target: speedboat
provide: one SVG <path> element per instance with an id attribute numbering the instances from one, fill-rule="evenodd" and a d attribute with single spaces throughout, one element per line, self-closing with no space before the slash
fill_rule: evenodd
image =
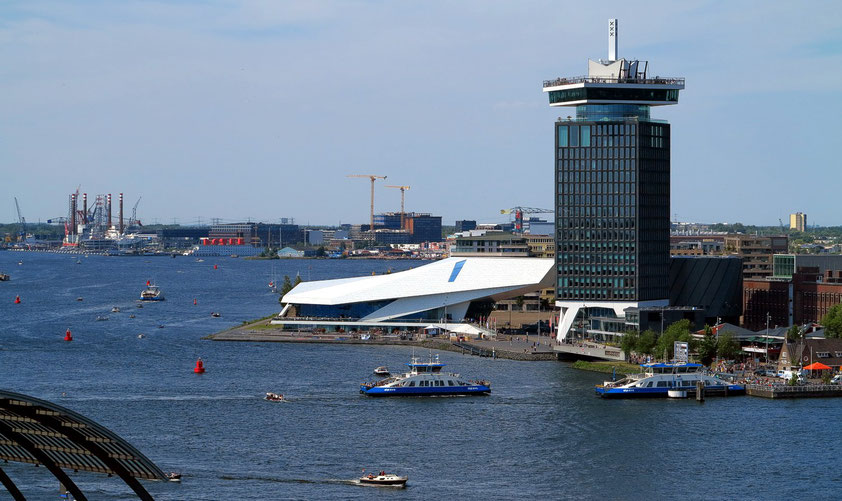
<path id="1" fill-rule="evenodd" d="M 110 318 L 107 316 L 102 315 L 96 317 L 96 321 L 106 321 Z"/>
<path id="2" fill-rule="evenodd" d="M 380 366 L 380 367 L 375 368 L 373 372 L 375 375 L 382 376 L 389 376 L 390 374 L 388 368 L 384 366 Z"/>
<path id="3" fill-rule="evenodd" d="M 182 477 L 182 473 L 173 472 L 169 472 L 165 474 L 165 475 L 168 481 L 175 482 L 180 482 Z"/>
<path id="4" fill-rule="evenodd" d="M 267 392 L 264 398 L 265 400 L 275 402 L 282 402 L 286 401 L 284 395 L 282 394 Z"/>
<path id="5" fill-rule="evenodd" d="M 120 312 L 121 311 L 119 307 L 115 306 L 116 307 L 112 307 L 111 311 L 114 313 Z"/>
<path id="6" fill-rule="evenodd" d="M 650 363 L 641 365 L 644 373 L 629 375 L 616 382 L 607 381 L 603 384 L 595 387 L 596 394 L 604 398 L 657 397 L 668 397 L 670 390 L 680 390 L 688 393 L 695 394 L 698 381 L 703 383 L 705 393 L 709 393 L 729 395 L 739 395 L 745 393 L 745 386 L 729 383 L 715 376 L 709 375 L 702 372 L 704 365 L 692 363 Z"/>
<path id="7" fill-rule="evenodd" d="M 218 312 L 212 312 L 211 315 L 212 317 L 217 318 L 221 316 L 222 315 Z"/>
<path id="8" fill-rule="evenodd" d="M 408 364 L 409 372 L 391 377 L 372 383 L 363 383 L 360 387 L 360 393 L 371 396 L 442 396 L 465 395 L 485 395 L 491 393 L 490 382 L 486 381 L 466 381 L 458 374 L 440 372 L 445 365 L 439 362 L 438 354 L 434 359 L 431 354 L 429 362 L 421 362 L 414 356 Z"/>
<path id="9" fill-rule="evenodd" d="M 157 286 L 153 285 L 147 285 L 146 289 L 141 292 L 140 299 L 142 301 L 161 301 L 165 299 L 163 293 Z"/>
<path id="10" fill-rule="evenodd" d="M 393 474 L 388 474 L 382 471 L 376 475 L 372 473 L 362 476 L 359 480 L 360 484 L 368 485 L 383 486 L 397 487 L 404 488 L 409 477 L 406 476 L 400 476 Z"/>

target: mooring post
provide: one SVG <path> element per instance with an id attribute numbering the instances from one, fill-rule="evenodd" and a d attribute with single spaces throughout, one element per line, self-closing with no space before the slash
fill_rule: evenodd
<path id="1" fill-rule="evenodd" d="M 703 403 L 704 399 L 705 385 L 703 381 L 697 381 L 696 384 L 696 400 Z"/>

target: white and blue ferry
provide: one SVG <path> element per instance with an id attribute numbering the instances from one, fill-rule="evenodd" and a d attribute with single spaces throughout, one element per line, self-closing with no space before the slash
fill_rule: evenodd
<path id="1" fill-rule="evenodd" d="M 667 397 L 671 390 L 685 391 L 693 394 L 696 390 L 696 386 L 699 381 L 704 383 L 706 393 L 711 393 L 729 395 L 737 395 L 746 393 L 743 385 L 732 384 L 716 377 L 702 372 L 703 365 L 692 363 L 673 364 L 669 363 L 650 363 L 641 365 L 644 370 L 642 374 L 628 375 L 619 381 L 613 382 L 607 381 L 602 385 L 597 385 L 595 389 L 597 395 L 606 398 L 655 397 Z"/>
<path id="2" fill-rule="evenodd" d="M 163 293 L 157 286 L 147 283 L 147 287 L 141 292 L 140 299 L 142 301 L 162 301 L 165 299 Z"/>
<path id="3" fill-rule="evenodd" d="M 445 364 L 439 362 L 438 355 L 435 359 L 431 356 L 429 362 L 421 362 L 415 357 L 411 358 L 411 362 L 406 364 L 409 368 L 409 372 L 391 377 L 372 383 L 365 383 L 360 386 L 360 393 L 371 396 L 443 396 L 466 395 L 486 395 L 491 393 L 490 382 L 486 381 L 466 381 L 458 374 L 441 372 Z"/>

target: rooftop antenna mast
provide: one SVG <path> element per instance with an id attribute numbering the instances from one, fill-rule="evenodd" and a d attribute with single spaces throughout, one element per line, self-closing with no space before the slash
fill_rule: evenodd
<path id="1" fill-rule="evenodd" d="M 617 60 L 618 46 L 617 34 L 618 26 L 618 22 L 616 18 L 611 18 L 613 19 L 609 19 L 609 36 L 608 59 L 613 62 Z"/>

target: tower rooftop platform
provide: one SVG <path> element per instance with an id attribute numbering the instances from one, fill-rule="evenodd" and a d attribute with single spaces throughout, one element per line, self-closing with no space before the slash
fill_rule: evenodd
<path id="1" fill-rule="evenodd" d="M 549 106 L 575 106 L 589 104 L 633 104 L 655 106 L 677 104 L 679 91 L 685 89 L 685 79 L 681 77 L 622 77 L 600 76 L 578 76 L 574 77 L 565 77 L 544 81 L 542 90 L 549 93 Z"/>

